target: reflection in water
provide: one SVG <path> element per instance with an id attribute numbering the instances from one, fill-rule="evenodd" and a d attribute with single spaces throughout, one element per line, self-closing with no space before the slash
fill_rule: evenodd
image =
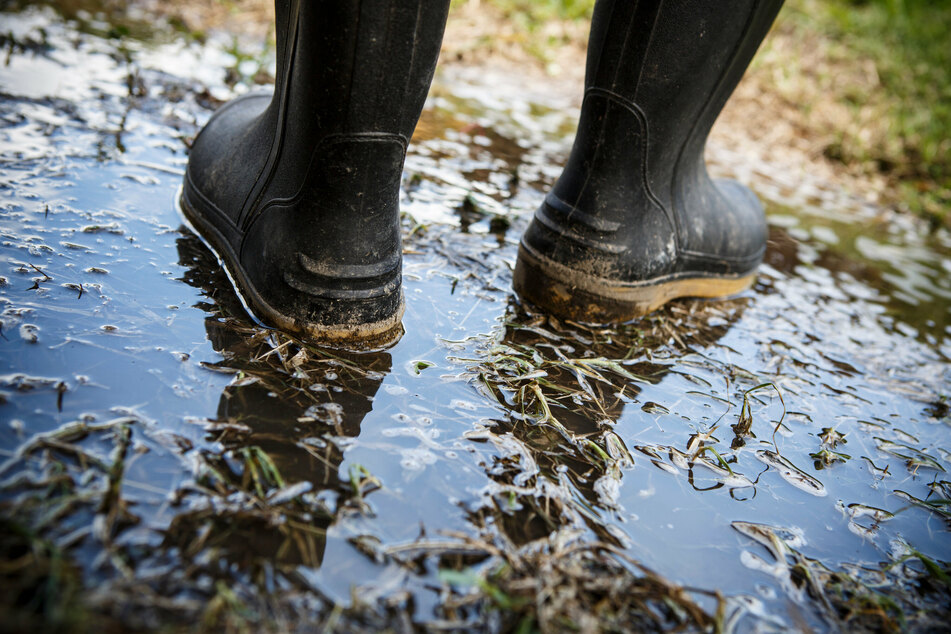
<path id="1" fill-rule="evenodd" d="M 362 420 L 372 410 L 374 397 L 393 366 L 388 352 L 363 353 L 302 347 L 289 340 L 276 344 L 278 334 L 252 326 L 221 267 L 197 237 L 189 233 L 177 241 L 181 266 L 187 267 L 183 279 L 215 302 L 204 306 L 210 313 L 204 321 L 209 340 L 223 358 L 214 368 L 237 376 L 221 393 L 216 418 L 208 423 L 209 441 L 222 449 L 202 455 L 217 476 L 248 491 L 262 480 L 278 480 L 285 492 L 305 493 L 321 500 L 324 513 L 297 512 L 297 521 L 274 523 L 274 518 L 239 507 L 215 515 L 203 547 L 219 549 L 224 557 L 245 567 L 300 564 L 319 569 L 326 544 L 326 530 L 339 510 L 377 484 L 362 481 L 358 472 L 345 482 L 338 475 L 343 456 L 336 439 L 358 437 Z M 198 531 L 209 530 L 207 508 L 178 515 L 168 533 L 179 546 L 194 540 Z"/>
<path id="2" fill-rule="evenodd" d="M 734 300 L 711 309 L 710 303 L 681 303 L 626 327 L 600 328 L 561 322 L 554 318 L 528 312 L 528 308 L 512 302 L 505 317 L 503 334 L 487 354 L 482 380 L 493 397 L 506 408 L 507 416 L 493 421 L 494 441 L 506 451 L 487 466 L 486 473 L 496 485 L 489 505 L 481 507 L 473 519 L 483 526 L 490 515 L 508 540 L 518 545 L 547 536 L 552 531 L 580 521 L 607 543 L 623 546 L 609 518 L 618 509 L 622 472 L 634 466 L 633 448 L 653 458 L 656 466 L 678 472 L 658 454 L 665 453 L 673 464 L 687 472 L 687 480 L 698 492 L 727 486 L 733 489 L 752 485 L 707 457 L 696 434 L 684 438 L 687 453 L 671 446 L 638 446 L 629 448 L 615 428 L 625 414 L 625 406 L 637 403 L 643 385 L 658 385 L 671 373 L 684 373 L 675 361 L 693 350 L 715 345 L 743 315 L 743 300 Z M 695 468 L 713 475 L 713 482 L 695 474 Z"/>
<path id="3" fill-rule="evenodd" d="M 951 237 L 945 232 L 925 234 L 910 230 L 902 236 L 897 226 L 877 220 L 839 219 L 832 215 L 812 220 L 808 227 L 771 225 L 765 264 L 786 275 L 810 275 L 814 270 L 830 275 L 834 281 L 826 291 L 836 294 L 844 293 L 857 301 L 881 305 L 884 309 L 882 322 L 906 334 L 910 334 L 933 346 L 951 333 L 951 279 L 948 275 L 948 257 L 941 254 L 951 252 Z M 895 244 L 899 234 L 907 243 Z"/>

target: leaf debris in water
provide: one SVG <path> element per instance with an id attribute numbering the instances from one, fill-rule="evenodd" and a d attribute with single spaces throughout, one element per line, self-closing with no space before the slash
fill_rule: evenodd
<path id="1" fill-rule="evenodd" d="M 817 479 L 809 475 L 797 467 L 786 458 L 770 450 L 758 450 L 755 454 L 758 459 L 765 464 L 777 470 L 781 477 L 794 486 L 806 492 L 819 497 L 827 495 L 827 491 L 822 483 Z"/>
<path id="2" fill-rule="evenodd" d="M 31 324 L 22 324 L 19 329 L 19 334 L 21 338 L 28 343 L 34 344 L 38 342 L 39 339 L 38 334 L 39 330 L 38 326 Z"/>
<path id="3" fill-rule="evenodd" d="M 423 360 L 417 360 L 411 364 L 414 374 L 420 375 L 421 371 L 434 366 L 435 364 L 429 361 Z"/>

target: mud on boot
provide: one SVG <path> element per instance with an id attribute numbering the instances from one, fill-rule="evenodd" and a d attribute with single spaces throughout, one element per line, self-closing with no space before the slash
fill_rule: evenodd
<path id="1" fill-rule="evenodd" d="M 559 316 L 596 323 L 625 321 L 648 313 L 677 296 L 718 297 L 737 293 L 751 285 L 765 249 L 767 230 L 763 209 L 753 193 L 737 182 L 710 179 L 702 155 L 710 128 L 747 67 L 782 4 L 781 0 L 733 2 L 729 6 L 697 0 L 676 2 L 600 0 L 595 8 L 588 50 L 584 99 L 576 138 L 565 170 L 544 200 L 521 240 L 513 285 L 520 296 Z"/>
<path id="2" fill-rule="evenodd" d="M 405 150 L 420 114 L 432 78 L 448 10 L 448 1 L 394 0 L 383 2 L 338 2 L 323 0 L 276 0 L 277 72 L 274 95 L 246 95 L 220 107 L 196 138 L 191 151 L 181 198 L 183 214 L 222 260 L 240 294 L 254 314 L 268 325 L 324 341 L 391 340 L 398 333 L 403 310 L 399 192 Z"/>

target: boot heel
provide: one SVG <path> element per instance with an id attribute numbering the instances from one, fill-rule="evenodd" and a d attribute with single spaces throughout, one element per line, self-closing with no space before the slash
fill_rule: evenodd
<path id="1" fill-rule="evenodd" d="M 738 294 L 750 288 L 756 279 L 755 273 L 741 276 L 714 276 L 670 277 L 633 283 L 628 283 L 591 276 L 548 259 L 523 242 L 519 246 L 519 253 L 513 277 L 513 287 L 520 297 L 558 316 L 580 322 L 602 324 L 626 322 L 648 314 L 674 299 L 683 297 L 720 298 Z"/>

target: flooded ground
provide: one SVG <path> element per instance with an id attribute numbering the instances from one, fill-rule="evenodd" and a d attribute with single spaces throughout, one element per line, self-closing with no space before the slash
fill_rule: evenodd
<path id="1" fill-rule="evenodd" d="M 140 40 L 90 19 L 67 23 L 47 9 L 1 14 L 4 59 L 0 71 L 0 418 L 3 623 L 12 630 L 38 626 L 140 628 L 475 630 L 658 629 L 765 631 L 795 628 L 940 630 L 948 627 L 951 496 L 951 239 L 863 204 L 847 193 L 711 147 L 712 170 L 748 181 L 768 204 L 772 238 L 760 279 L 752 291 L 724 302 L 679 301 L 641 321 L 609 329 L 555 321 L 519 303 L 509 290 L 518 237 L 570 147 L 575 109 L 514 79 L 454 68 L 438 77 L 406 165 L 404 193 L 406 332 L 396 346 L 371 352 L 322 348 L 256 326 L 243 312 L 214 257 L 182 224 L 174 203 L 187 159 L 187 143 L 219 102 L 243 90 L 260 65 L 216 42 Z"/>

